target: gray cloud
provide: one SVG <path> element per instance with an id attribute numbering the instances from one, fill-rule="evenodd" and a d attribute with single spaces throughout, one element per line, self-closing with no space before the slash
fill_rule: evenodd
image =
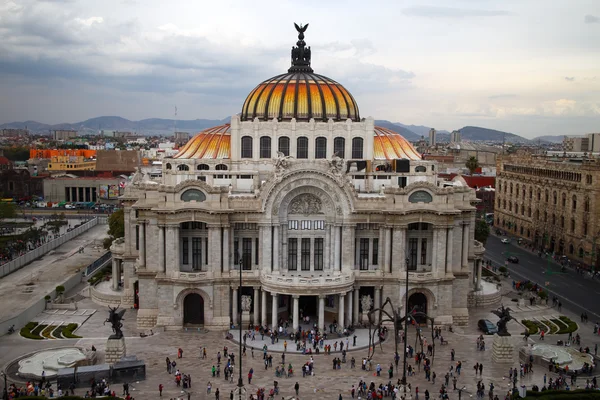
<path id="1" fill-rule="evenodd" d="M 575 81 L 575 77 L 564 77 L 565 80 L 571 82 Z"/>
<path id="2" fill-rule="evenodd" d="M 411 16 L 434 18 L 456 18 L 479 17 L 483 17 L 506 16 L 513 15 L 511 12 L 503 10 L 493 10 L 473 9 L 427 6 L 416 6 L 403 9 L 403 14 Z"/>
<path id="3" fill-rule="evenodd" d="M 600 23 L 600 18 L 596 16 L 587 14 L 584 18 L 584 22 L 589 24 L 594 23 Z"/>

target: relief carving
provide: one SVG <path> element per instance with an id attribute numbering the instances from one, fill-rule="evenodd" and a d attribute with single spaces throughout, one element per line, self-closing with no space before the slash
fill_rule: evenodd
<path id="1" fill-rule="evenodd" d="M 288 214 L 301 214 L 305 215 L 316 214 L 322 214 L 322 201 L 316 196 L 312 194 L 308 193 L 304 193 L 294 198 L 291 203 L 288 210 Z"/>

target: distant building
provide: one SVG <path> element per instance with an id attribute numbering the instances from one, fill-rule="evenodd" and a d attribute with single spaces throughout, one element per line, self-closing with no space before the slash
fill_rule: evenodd
<path id="1" fill-rule="evenodd" d="M 79 133 L 75 130 L 54 130 L 52 131 L 53 137 L 53 139 L 57 141 L 66 140 L 77 137 Z"/>
<path id="2" fill-rule="evenodd" d="M 481 187 L 476 190 L 476 197 L 481 200 L 478 204 L 476 204 L 477 209 L 480 214 L 488 214 L 494 212 L 495 202 L 495 189 L 492 187 Z"/>
<path id="3" fill-rule="evenodd" d="M 43 177 L 32 176 L 27 169 L 7 169 L 0 171 L 0 195 L 4 198 L 12 198 L 16 200 L 27 199 L 33 196 L 43 196 Z"/>
<path id="4" fill-rule="evenodd" d="M 0 132 L 0 136 L 5 137 L 19 137 L 28 136 L 29 134 L 29 130 L 27 129 L 18 129 L 8 128 L 6 129 L 1 129 Z"/>
<path id="5" fill-rule="evenodd" d="M 186 142 L 190 139 L 190 135 L 189 132 L 175 132 L 175 138 L 174 136 L 175 141 L 179 143 L 181 142 L 185 143 Z"/>
<path id="6" fill-rule="evenodd" d="M 61 171 L 69 172 L 70 171 L 92 171 L 96 169 L 96 159 L 88 159 L 82 156 L 52 156 L 50 162 L 48 165 L 47 170 L 52 172 Z"/>
<path id="7" fill-rule="evenodd" d="M 96 172 L 109 172 L 114 175 L 124 173 L 130 173 L 135 171 L 142 163 L 140 152 L 133 150 L 126 151 L 108 150 L 99 150 L 97 153 L 97 159 Z"/>
<path id="8" fill-rule="evenodd" d="M 460 143 L 461 141 L 461 136 L 460 131 L 453 131 L 450 136 L 450 142 L 453 143 Z"/>
<path id="9" fill-rule="evenodd" d="M 125 180 L 120 177 L 80 177 L 69 174 L 65 174 L 60 176 L 55 176 L 44 179 L 43 184 L 43 192 L 45 200 L 52 202 L 91 202 L 118 203 L 118 198 L 123 189 Z"/>
<path id="10" fill-rule="evenodd" d="M 431 128 L 429 132 L 429 146 L 432 147 L 436 146 L 437 140 L 437 133 L 435 129 L 433 128 Z"/>
<path id="11" fill-rule="evenodd" d="M 600 153 L 600 133 L 591 133 L 587 135 L 580 137 L 570 137 L 566 136 L 563 140 L 563 150 L 566 152 L 577 152 Z"/>

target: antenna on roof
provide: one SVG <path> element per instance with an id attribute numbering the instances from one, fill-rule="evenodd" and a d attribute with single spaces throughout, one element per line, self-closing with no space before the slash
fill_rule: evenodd
<path id="1" fill-rule="evenodd" d="M 177 113 L 177 107 L 175 104 L 174 111 L 174 127 L 173 138 L 176 139 L 176 129 Z"/>

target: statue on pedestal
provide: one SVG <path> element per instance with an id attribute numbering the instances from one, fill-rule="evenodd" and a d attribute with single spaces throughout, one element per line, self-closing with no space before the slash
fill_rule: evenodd
<path id="1" fill-rule="evenodd" d="M 510 315 L 511 309 L 507 307 L 505 308 L 503 305 L 496 310 L 492 310 L 491 312 L 498 316 L 501 319 L 497 322 L 498 334 L 500 336 L 512 336 L 508 333 L 506 325 L 509 321 L 515 318 Z"/>
<path id="2" fill-rule="evenodd" d="M 118 306 L 113 308 L 109 306 L 109 317 L 105 320 L 104 325 L 108 322 L 111 323 L 114 334 L 110 336 L 109 340 L 110 339 L 120 339 L 123 337 L 123 333 L 121 329 L 123 325 L 122 320 L 123 320 L 123 316 L 126 310 L 124 309 L 117 312 Z"/>
<path id="3" fill-rule="evenodd" d="M 252 297 L 248 295 L 242 295 L 241 298 L 241 310 L 244 312 L 249 312 L 251 309 L 252 301 Z"/>

